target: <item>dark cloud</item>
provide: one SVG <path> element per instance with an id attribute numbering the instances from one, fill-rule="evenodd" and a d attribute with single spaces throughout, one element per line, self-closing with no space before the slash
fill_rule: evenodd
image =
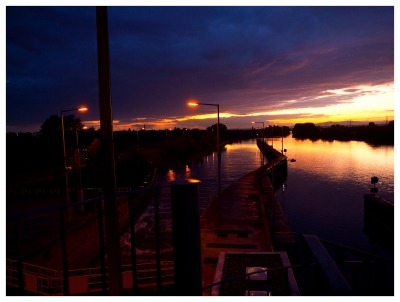
<path id="1" fill-rule="evenodd" d="M 168 116 L 182 116 L 193 114 L 193 110 L 186 108 L 185 101 L 190 98 L 219 103 L 226 111 L 238 114 L 271 108 L 291 108 L 321 106 L 347 101 L 334 95 L 319 99 L 315 98 L 327 94 L 327 90 L 342 89 L 355 94 L 354 86 L 392 83 L 394 78 L 394 7 L 382 7 L 179 7 L 108 7 L 111 78 L 114 119 L 129 121 L 139 117 L 152 117 L 162 119 Z M 6 10 L 6 110 L 7 126 L 17 126 L 26 123 L 39 125 L 50 115 L 85 103 L 91 110 L 84 117 L 92 121 L 99 118 L 97 76 L 96 7 L 8 7 Z"/>

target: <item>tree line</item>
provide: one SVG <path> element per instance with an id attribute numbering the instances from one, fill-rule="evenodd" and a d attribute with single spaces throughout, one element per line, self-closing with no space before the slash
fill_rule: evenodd
<path id="1" fill-rule="evenodd" d="M 378 125 L 372 122 L 367 125 L 357 126 L 332 125 L 329 127 L 318 127 L 312 123 L 295 124 L 292 133 L 294 138 L 309 139 L 316 140 L 320 139 L 325 140 L 333 140 L 348 141 L 352 140 L 359 141 L 364 141 L 371 144 L 382 145 L 394 145 L 394 121 L 390 121 L 385 125 Z"/>
<path id="2" fill-rule="evenodd" d="M 157 165 L 161 170 L 168 170 L 171 166 L 186 164 L 216 150 L 216 123 L 205 130 L 181 128 L 168 129 L 162 130 L 114 131 L 114 142 L 115 166 L 117 177 L 117 186 L 126 187 L 133 187 L 140 182 L 141 176 L 147 174 L 149 167 Z M 46 183 L 32 183 L 33 186 L 63 187 L 65 181 L 64 177 L 61 117 L 53 114 L 42 123 L 39 133 L 6 133 L 6 149 L 7 165 L 6 169 L 7 181 L 7 186 L 20 185 L 27 185 L 23 180 L 25 175 L 40 180 L 37 176 L 40 172 L 48 174 Z M 71 114 L 64 116 L 65 141 L 67 158 L 71 158 L 78 148 L 86 159 L 86 166 L 81 169 L 83 185 L 85 187 L 98 187 L 100 182 L 102 157 L 101 136 L 101 129 L 86 128 L 80 119 Z M 239 130 L 228 130 L 225 124 L 220 124 L 220 137 L 222 144 L 231 141 L 256 137 L 258 133 L 256 129 L 238 131 Z M 70 183 L 75 184 L 74 171 L 70 171 Z"/>

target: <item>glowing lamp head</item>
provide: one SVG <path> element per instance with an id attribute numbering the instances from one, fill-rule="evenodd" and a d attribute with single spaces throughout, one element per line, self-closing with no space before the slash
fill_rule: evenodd
<path id="1" fill-rule="evenodd" d="M 86 111 L 89 109 L 86 107 L 81 107 L 83 108 L 78 108 L 78 111 Z"/>
<path id="2" fill-rule="evenodd" d="M 194 101 L 189 101 L 188 104 L 190 106 L 198 106 L 198 103 Z"/>

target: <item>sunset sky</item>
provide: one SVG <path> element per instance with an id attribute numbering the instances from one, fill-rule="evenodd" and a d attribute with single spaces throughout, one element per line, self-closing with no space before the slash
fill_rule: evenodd
<path id="1" fill-rule="evenodd" d="M 394 119 L 394 6 L 321 6 L 181 6 L 175 7 L 167 6 L 115 6 L 108 9 L 111 81 L 114 130 L 136 129 L 146 124 L 146 129 L 187 128 L 206 128 L 216 122 L 216 107 L 200 106 L 192 108 L 187 105 L 189 100 L 220 105 L 220 122 L 231 128 L 245 129 L 252 127 L 251 121 L 290 126 L 305 122 L 321 123 L 336 122 L 382 122 Z M 95 6 L 83 7 L 5 7 L 6 25 L 6 132 L 37 132 L 46 118 L 53 114 L 60 115 L 61 110 L 76 108 L 83 104 L 90 109 L 85 113 L 73 112 L 86 126 L 99 128 L 99 106 L 97 60 L 96 15 Z"/>

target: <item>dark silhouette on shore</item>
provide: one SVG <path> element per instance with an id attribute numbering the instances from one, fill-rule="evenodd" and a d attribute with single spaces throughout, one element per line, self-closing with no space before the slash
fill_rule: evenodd
<path id="1" fill-rule="evenodd" d="M 149 170 L 157 166 L 161 173 L 175 167 L 181 167 L 216 151 L 216 124 L 205 130 L 180 128 L 160 130 L 140 130 L 114 131 L 114 140 L 117 187 L 138 187 Z M 63 188 L 65 183 L 65 175 L 62 164 L 63 160 L 61 125 L 61 119 L 56 116 L 51 116 L 42 125 L 41 132 L 31 133 L 7 133 L 6 138 L 7 160 L 6 174 L 7 178 L 7 188 Z M 78 146 L 86 159 L 86 166 L 80 169 L 83 187 L 99 187 L 100 179 L 100 164 L 102 160 L 101 145 L 101 130 L 89 129 L 83 131 L 83 124 L 72 115 L 66 121 L 65 137 L 67 158 L 71 158 Z M 259 131 L 255 129 L 243 130 L 228 130 L 224 124 L 220 124 L 221 146 L 233 142 L 257 137 Z M 69 173 L 69 183 L 72 188 L 76 182 L 77 173 L 72 169 Z"/>
<path id="2" fill-rule="evenodd" d="M 318 127 L 312 123 L 296 124 L 293 129 L 292 132 L 294 138 L 317 140 L 319 139 L 331 141 L 333 140 L 346 141 L 354 140 L 355 141 L 364 141 L 370 144 L 377 145 L 394 145 L 394 121 L 391 121 L 385 125 L 377 125 L 372 122 L 367 125 L 359 126 L 355 126 L 333 125 L 329 127 Z"/>

